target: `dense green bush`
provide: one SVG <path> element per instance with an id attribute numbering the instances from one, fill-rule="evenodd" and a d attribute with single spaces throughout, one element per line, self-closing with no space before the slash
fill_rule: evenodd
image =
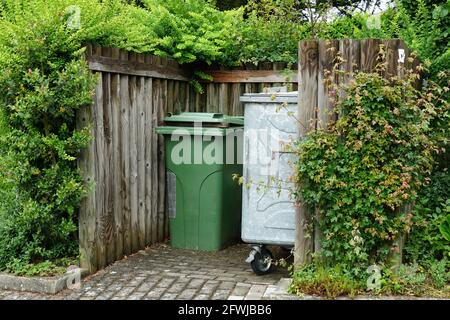
<path id="1" fill-rule="evenodd" d="M 298 49 L 298 44 L 300 40 L 310 37 L 311 33 L 308 24 L 301 20 L 298 12 L 295 7 L 295 1 L 273 0 L 271 1 L 250 1 L 245 9 L 245 18 L 234 25 L 237 42 L 233 59 L 238 63 L 245 63 L 249 62 L 256 64 L 262 61 L 295 63 L 298 59 L 297 55 Z"/>
<path id="2" fill-rule="evenodd" d="M 154 54 L 159 55 L 172 57 L 182 63 L 198 61 L 209 63 L 216 62 L 224 64 L 232 64 L 235 62 L 230 59 L 233 53 L 229 50 L 235 50 L 234 43 L 233 24 L 241 20 L 243 10 L 222 12 L 218 10 L 211 4 L 206 1 L 194 0 L 179 1 L 177 0 L 145 0 L 144 3 L 150 13 L 146 22 L 153 35 L 151 40 Z"/>
<path id="3" fill-rule="evenodd" d="M 2 191 L 0 242 L 0 269 L 9 269 L 12 264 L 19 265 L 77 255 L 78 247 L 76 240 L 76 210 L 84 191 L 82 180 L 76 168 L 76 160 L 80 149 L 87 145 L 89 138 L 88 131 L 75 131 L 75 113 L 79 108 L 92 102 L 92 92 L 95 80 L 81 58 L 80 41 L 66 25 L 63 6 L 58 9 L 44 2 L 30 2 L 6 1 L 0 23 L 0 107 L 3 118 L 3 132 L 0 136 L 0 149 L 1 159 L 0 184 Z"/>
<path id="4" fill-rule="evenodd" d="M 413 221 L 414 225 L 408 237 L 405 247 L 405 257 L 406 261 L 415 262 L 426 265 L 436 260 L 441 260 L 445 258 L 450 259 L 450 242 L 444 238 L 439 229 L 440 225 L 445 221 L 450 210 L 449 202 L 450 198 L 449 192 L 450 188 L 450 175 L 447 170 L 437 170 L 430 178 L 430 183 L 423 188 L 419 193 L 416 203 Z"/>

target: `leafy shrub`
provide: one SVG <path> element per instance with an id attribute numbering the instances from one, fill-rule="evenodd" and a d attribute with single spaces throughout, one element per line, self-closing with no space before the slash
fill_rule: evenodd
<path id="1" fill-rule="evenodd" d="M 450 294 L 449 290 L 446 286 L 449 280 L 448 261 L 445 259 L 440 261 L 434 261 L 426 266 L 421 266 L 417 264 L 407 265 L 403 265 L 395 272 L 388 268 L 384 269 L 382 275 L 380 293 L 402 295 L 414 295 L 443 296 L 447 296 Z"/>
<path id="2" fill-rule="evenodd" d="M 441 260 L 436 262 L 434 262 L 429 264 L 429 273 L 433 282 L 434 285 L 438 288 L 444 288 L 450 281 L 449 261 L 445 258 Z"/>
<path id="3" fill-rule="evenodd" d="M 422 264 L 426 264 L 432 261 L 439 260 L 450 256 L 450 242 L 446 240 L 440 231 L 440 225 L 445 221 L 447 213 L 448 191 L 450 188 L 450 176 L 448 171 L 437 171 L 431 176 L 430 183 L 421 190 L 415 205 L 413 221 L 414 225 L 408 237 L 404 247 L 406 261 L 414 262 Z"/>
<path id="4" fill-rule="evenodd" d="M 49 4 L 43 1 L 6 1 L 0 26 L 2 32 L 0 36 L 0 107 L 2 111 L 4 131 L 0 138 L 1 167 L 0 184 L 8 186 L 1 192 L 8 195 L 2 199 L 1 211 L 2 221 L 0 232 L 0 269 L 69 256 L 78 255 L 76 209 L 85 192 L 82 180 L 76 166 L 76 160 L 80 149 L 86 146 L 90 138 L 87 130 L 75 131 L 75 112 L 80 108 L 91 103 L 95 79 L 82 59 L 81 42 L 67 26 L 64 16 L 64 1 L 56 1 Z"/>
<path id="5" fill-rule="evenodd" d="M 245 63 L 249 62 L 255 64 L 262 61 L 295 63 L 298 59 L 298 42 L 301 40 L 311 36 L 310 28 L 304 21 L 300 20 L 298 11 L 296 7 L 296 1 L 271 0 L 262 2 L 254 1 L 250 1 L 246 7 L 246 11 L 245 18 L 235 25 L 238 43 L 235 48 L 239 48 L 234 59 L 241 63 Z"/>
<path id="6" fill-rule="evenodd" d="M 351 277 L 344 273 L 339 266 L 332 267 L 328 267 L 309 265 L 294 271 L 292 277 L 293 279 L 289 291 L 292 293 L 300 295 L 305 294 L 323 296 L 332 299 L 340 296 L 347 295 L 353 296 L 361 290 L 361 284 L 357 282 Z"/>
<path id="7" fill-rule="evenodd" d="M 448 214 L 445 218 L 445 220 L 440 224 L 439 229 L 444 239 L 450 242 L 450 214 Z M 450 200 L 447 200 L 446 205 L 446 211 L 447 213 L 450 212 Z"/>
<path id="8" fill-rule="evenodd" d="M 25 264 L 22 260 L 18 259 L 14 259 L 6 265 L 5 271 L 21 276 L 36 276 L 47 277 L 54 276 L 60 274 L 64 274 L 66 271 L 66 269 L 71 263 L 76 264 L 76 261 L 72 261 L 68 259 L 61 259 L 58 261 L 48 261 L 48 260 L 33 264 Z"/>
<path id="9" fill-rule="evenodd" d="M 229 34 L 235 20 L 240 21 L 242 15 L 242 11 L 229 11 L 223 12 L 218 10 L 211 4 L 207 1 L 197 0 L 188 0 L 184 1 L 170 0 L 144 0 L 145 7 L 150 11 L 148 25 L 153 34 L 152 43 L 153 51 L 156 55 L 169 56 L 182 63 L 198 61 L 205 62 L 209 64 L 213 62 L 234 63 L 224 53 L 230 45 L 232 46 L 234 42 L 233 34 Z"/>

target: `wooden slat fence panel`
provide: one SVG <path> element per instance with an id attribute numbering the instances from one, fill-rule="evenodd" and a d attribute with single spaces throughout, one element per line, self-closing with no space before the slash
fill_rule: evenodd
<path id="1" fill-rule="evenodd" d="M 379 72 L 386 77 L 396 76 L 403 77 L 405 68 L 412 68 L 417 65 L 417 59 L 412 63 L 407 62 L 411 52 L 400 39 L 382 41 L 377 39 L 357 40 L 343 39 L 345 40 L 313 40 L 301 41 L 299 45 L 299 66 L 298 70 L 299 92 L 299 101 L 298 105 L 299 119 L 301 123 L 299 130 L 301 137 L 306 135 L 309 130 L 327 129 L 328 125 L 337 119 L 333 112 L 335 97 L 335 92 L 329 88 L 333 84 L 347 84 L 352 78 L 354 73 L 359 71 L 368 72 Z M 311 253 L 320 251 L 322 238 L 322 234 L 317 222 L 321 220 L 320 208 L 310 208 L 301 201 L 297 206 L 296 225 L 295 264 L 300 265 L 307 263 L 311 260 Z M 401 250 L 403 245 L 403 236 L 399 235 L 392 245 L 399 254 L 391 259 L 397 264 L 401 263 Z M 333 67 L 339 62 L 338 68 L 342 71 L 347 71 L 346 75 L 337 75 L 333 73 Z M 385 54 L 385 68 L 376 68 L 381 61 L 380 57 L 383 50 Z M 400 212 L 411 212 L 411 204 L 408 204 L 398 210 Z"/>
<path id="2" fill-rule="evenodd" d="M 82 267 L 94 272 L 121 258 L 158 241 L 162 241 L 168 237 L 168 218 L 165 212 L 165 175 L 163 138 L 155 133 L 154 129 L 161 121 L 168 111 L 179 112 L 188 109 L 189 72 L 171 60 L 148 55 L 132 53 L 117 49 L 88 46 L 86 50 L 86 59 L 91 70 L 98 73 L 99 79 L 95 92 L 94 104 L 81 110 L 77 116 L 77 127 L 82 128 L 90 125 L 93 139 L 89 147 L 82 151 L 78 163 L 86 184 L 92 186 L 87 196 L 82 202 L 79 215 L 80 219 L 79 237 Z"/>

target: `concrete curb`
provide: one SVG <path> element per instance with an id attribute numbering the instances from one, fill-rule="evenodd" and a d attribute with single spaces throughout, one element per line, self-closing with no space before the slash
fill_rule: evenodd
<path id="1" fill-rule="evenodd" d="M 31 292 L 47 294 L 55 294 L 65 289 L 70 288 L 68 289 L 78 288 L 81 284 L 81 280 L 88 275 L 87 269 L 73 268 L 69 268 L 65 274 L 53 277 L 27 277 L 4 273 L 0 273 L 0 289 L 25 292 Z"/>
<path id="2" fill-rule="evenodd" d="M 279 280 L 279 282 L 275 285 L 269 285 L 265 292 L 264 291 L 263 299 L 276 300 L 300 300 L 301 298 L 293 294 L 288 293 L 288 289 L 291 283 L 292 279 L 290 278 L 283 278 Z"/>

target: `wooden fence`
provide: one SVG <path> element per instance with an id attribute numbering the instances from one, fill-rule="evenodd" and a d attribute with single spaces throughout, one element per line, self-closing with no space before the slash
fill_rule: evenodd
<path id="1" fill-rule="evenodd" d="M 168 221 L 165 211 L 165 179 L 163 139 L 154 133 L 154 128 L 169 109 L 168 105 L 186 108 L 189 78 L 177 64 L 169 60 L 147 55 L 129 53 L 121 50 L 88 46 L 86 57 L 90 69 L 98 72 L 99 80 L 96 88 L 94 106 L 86 107 L 78 116 L 78 126 L 91 125 L 91 133 L 94 138 L 88 149 L 83 150 L 78 164 L 87 184 L 92 184 L 92 189 L 81 205 L 79 218 L 80 224 L 79 232 L 80 242 L 81 264 L 92 272 L 114 261 L 139 250 L 152 243 L 164 240 L 168 234 Z M 176 86 L 177 91 L 168 88 Z"/>
<path id="2" fill-rule="evenodd" d="M 373 39 L 357 41 L 359 40 L 312 40 L 299 42 L 299 64 L 298 68 L 299 92 L 299 120 L 305 126 L 300 126 L 300 135 L 304 136 L 308 131 L 326 127 L 331 121 L 335 121 L 337 116 L 333 111 L 333 92 L 329 89 L 333 83 L 347 83 L 352 77 L 352 73 L 359 71 L 370 72 L 374 71 L 379 61 L 380 55 L 383 49 L 385 56 L 385 66 L 384 77 L 390 77 L 396 75 L 402 77 L 405 69 L 414 68 L 419 62 L 415 59 L 409 60 L 411 53 L 402 40 L 396 39 L 384 41 Z M 322 234 L 316 223 L 321 220 L 320 208 L 310 208 L 300 201 L 296 216 L 296 237 L 295 260 L 296 264 L 304 264 L 310 261 L 312 253 L 320 250 Z M 393 247 L 400 249 L 391 251 L 400 253 L 400 257 L 397 261 L 401 260 L 402 236 L 394 242 Z M 333 66 L 341 59 L 339 69 L 348 72 L 345 76 L 332 72 Z M 407 205 L 399 211 L 411 210 L 411 206 Z M 328 77 L 327 71 L 332 73 Z M 311 235 L 311 225 L 313 230 Z"/>
<path id="3" fill-rule="evenodd" d="M 196 93 L 189 84 L 192 72 L 171 60 L 149 55 L 130 53 L 119 49 L 87 46 L 86 57 L 90 69 L 98 74 L 99 80 L 95 92 L 94 105 L 84 108 L 77 116 L 77 127 L 90 126 L 93 139 L 89 147 L 82 151 L 78 163 L 86 184 L 92 187 L 81 205 L 79 216 L 79 241 L 82 267 L 93 272 L 152 243 L 163 241 L 169 235 L 165 201 L 165 178 L 163 138 L 154 133 L 154 129 L 168 112 L 195 111 L 221 112 L 234 115 L 243 115 L 243 109 L 238 97 L 245 92 L 260 92 L 264 87 L 280 85 L 284 82 L 292 83 L 297 80 L 280 70 L 286 66 L 279 64 L 263 64 L 256 70 L 206 70 L 215 77 L 211 83 L 204 83 L 205 90 L 203 94 Z"/>

